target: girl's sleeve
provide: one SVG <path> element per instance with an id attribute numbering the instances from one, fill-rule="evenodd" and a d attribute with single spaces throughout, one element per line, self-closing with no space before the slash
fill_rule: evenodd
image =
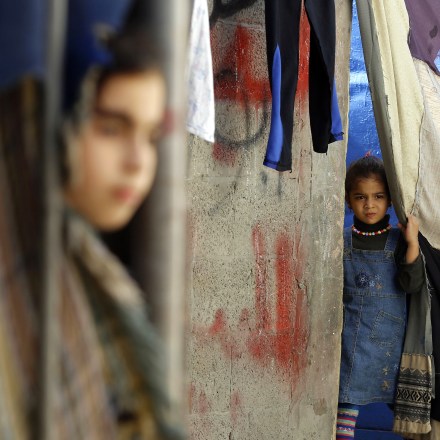
<path id="1" fill-rule="evenodd" d="M 399 241 L 396 251 L 395 258 L 397 263 L 398 269 L 397 279 L 400 285 L 405 292 L 411 294 L 416 293 L 420 291 L 425 281 L 425 273 L 422 258 L 420 254 L 415 261 L 409 264 L 405 262 L 406 248 L 406 244 L 403 239 Z"/>
<path id="2" fill-rule="evenodd" d="M 420 291 L 425 281 L 424 271 L 423 266 L 423 261 L 420 254 L 413 263 L 409 264 L 403 262 L 399 264 L 398 277 L 399 283 L 405 292 L 412 294 Z"/>

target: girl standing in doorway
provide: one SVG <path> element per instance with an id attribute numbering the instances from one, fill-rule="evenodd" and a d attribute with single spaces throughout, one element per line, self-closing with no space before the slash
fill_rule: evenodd
<path id="1" fill-rule="evenodd" d="M 369 155 L 354 162 L 348 167 L 345 184 L 345 195 L 347 204 L 354 214 L 353 226 L 344 230 L 344 290 L 343 294 L 344 316 L 342 335 L 341 362 L 336 440 L 353 439 L 360 406 L 376 402 L 393 404 L 397 377 L 404 338 L 406 319 L 406 293 L 413 293 L 419 290 L 423 281 L 423 270 L 418 241 L 418 222 L 410 215 L 406 226 L 399 224 L 399 230 L 390 226 L 387 212 L 392 203 L 382 160 Z"/>

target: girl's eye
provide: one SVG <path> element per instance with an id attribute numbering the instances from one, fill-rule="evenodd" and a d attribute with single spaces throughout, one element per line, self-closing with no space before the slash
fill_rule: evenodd
<path id="1" fill-rule="evenodd" d="M 118 136 L 122 134 L 123 132 L 123 128 L 119 125 L 121 124 L 107 123 L 102 123 L 98 125 L 98 129 L 101 134 L 108 136 Z"/>
<path id="2" fill-rule="evenodd" d="M 126 128 L 124 124 L 119 121 L 115 120 L 108 119 L 102 118 L 97 118 L 94 125 L 97 133 L 104 136 L 112 137 L 116 137 L 124 135 Z"/>
<path id="3" fill-rule="evenodd" d="M 383 199 L 384 197 L 384 196 L 380 194 L 381 195 L 377 195 L 377 199 Z"/>

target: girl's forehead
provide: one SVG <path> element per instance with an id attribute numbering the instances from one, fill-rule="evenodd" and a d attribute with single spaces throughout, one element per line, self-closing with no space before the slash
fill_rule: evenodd
<path id="1" fill-rule="evenodd" d="M 378 175 L 372 175 L 367 177 L 361 177 L 355 180 L 352 187 L 351 192 L 355 191 L 366 192 L 386 192 L 386 187 L 385 183 Z"/>
<path id="2" fill-rule="evenodd" d="M 112 114 L 134 123 L 146 123 L 144 124 L 158 123 L 162 120 L 165 108 L 166 98 L 166 88 L 164 79 L 159 72 L 152 71 L 127 74 L 119 74 L 109 77 L 101 87 L 96 98 L 95 108 L 102 113 Z"/>

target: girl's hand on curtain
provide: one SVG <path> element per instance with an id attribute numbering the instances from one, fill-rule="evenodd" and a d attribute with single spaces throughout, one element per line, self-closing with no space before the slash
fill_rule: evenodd
<path id="1" fill-rule="evenodd" d="M 406 254 L 406 263 L 409 264 L 413 263 L 419 255 L 419 246 L 418 239 L 419 225 L 417 219 L 413 215 L 409 215 L 408 220 L 406 226 L 404 226 L 400 223 L 398 223 L 398 226 L 402 233 L 402 234 L 406 241 L 408 246 Z"/>

